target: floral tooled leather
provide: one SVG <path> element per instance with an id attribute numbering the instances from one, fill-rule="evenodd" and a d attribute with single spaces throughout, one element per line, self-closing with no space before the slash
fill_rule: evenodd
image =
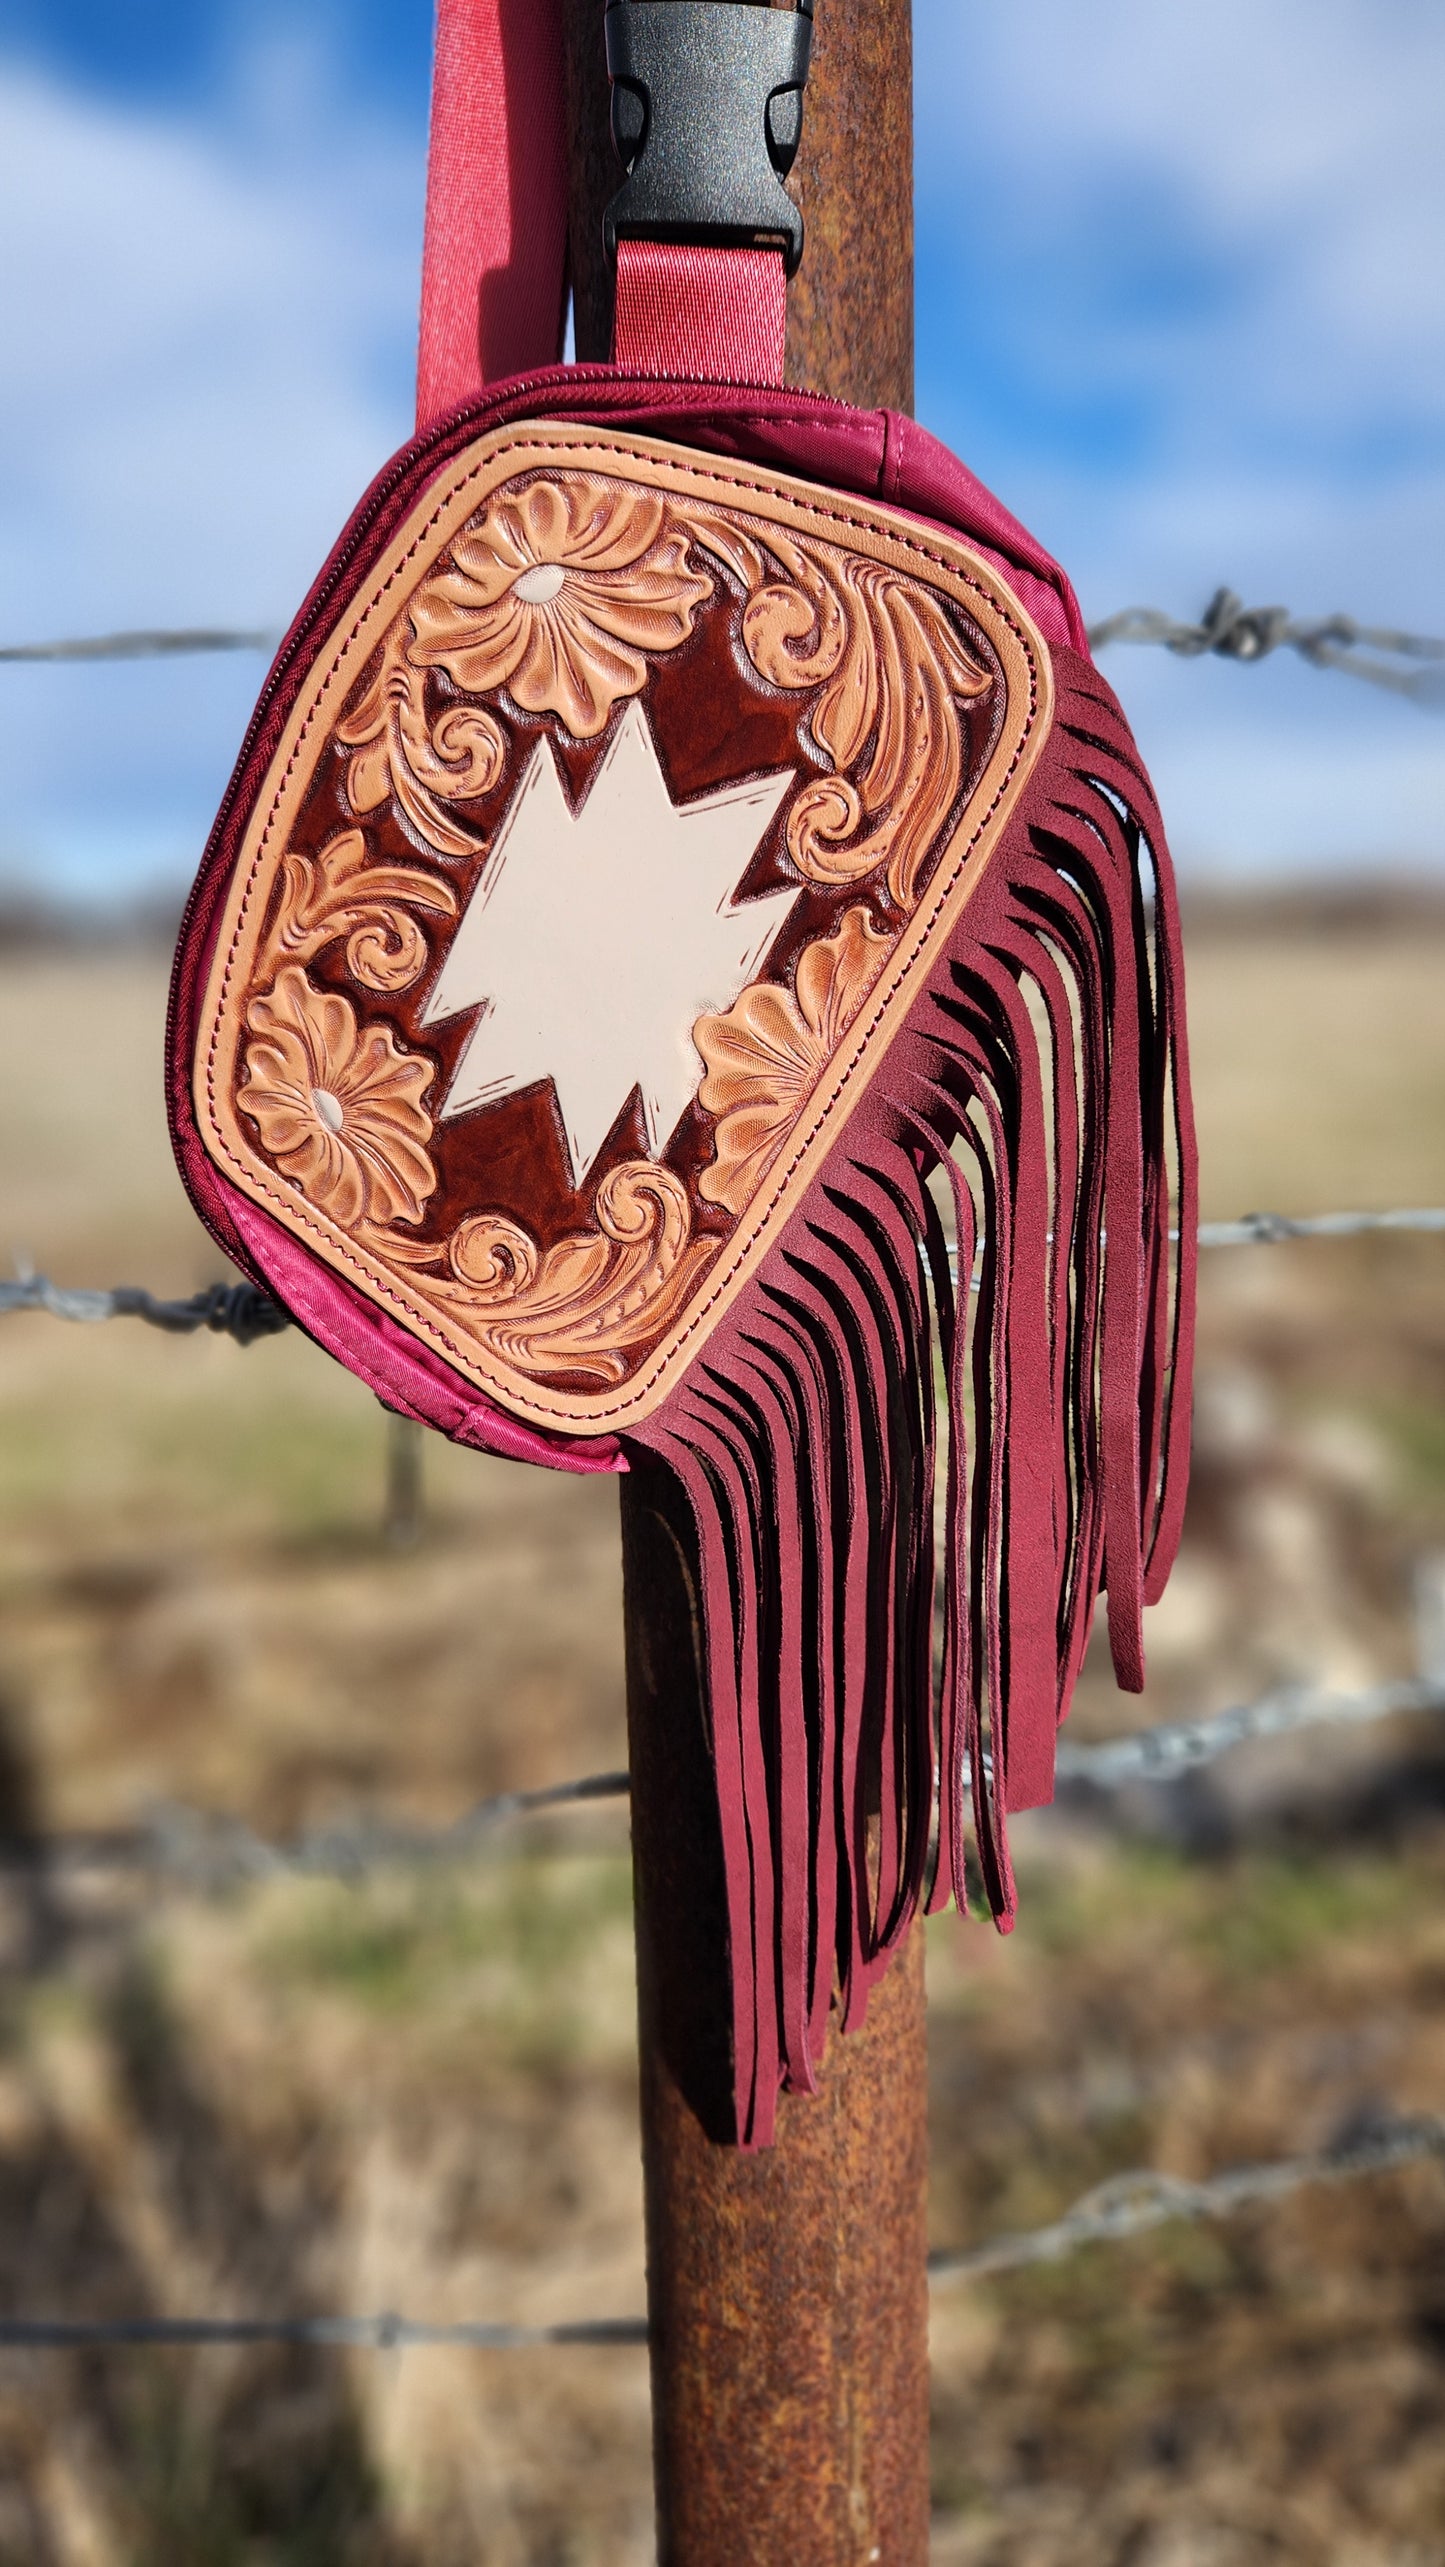
<path id="1" fill-rule="evenodd" d="M 424 1057 L 402 1051 L 386 1024 L 362 1024 L 344 996 L 315 989 L 300 966 L 287 963 L 272 988 L 250 1002 L 238 1107 L 257 1132 L 263 1151 L 300 1193 L 345 1229 L 418 1222 L 437 1179 L 427 1148 L 434 1127 L 421 1101 L 434 1081 L 432 1065 Z"/>
<path id="2" fill-rule="evenodd" d="M 699 1018 L 693 1036 L 706 1067 L 698 1100 L 715 1119 L 714 1157 L 698 1182 L 703 1197 L 738 1213 L 747 1203 L 791 1133 L 800 1111 L 862 1005 L 887 956 L 889 941 L 860 906 L 847 912 L 837 935 L 816 940 L 799 956 L 792 989 L 763 980 L 748 985 L 727 1013 Z"/>
<path id="3" fill-rule="evenodd" d="M 641 692 L 654 656 L 675 649 L 689 636 L 698 606 L 712 592 L 710 579 L 687 568 L 688 535 L 657 494 L 609 486 L 593 475 L 574 473 L 503 494 L 451 544 L 451 568 L 425 584 L 412 610 L 415 663 L 442 668 L 465 692 L 482 695 L 502 687 L 528 713 L 552 712 L 578 740 L 597 737 L 618 699 Z"/>
<path id="4" fill-rule="evenodd" d="M 202 1137 L 223 1172 L 516 1416 L 589 1434 L 647 1415 L 728 1304 L 871 1077 L 925 960 L 969 896 L 1048 725 L 1047 655 L 1007 588 L 955 539 L 756 471 L 607 431 L 523 426 L 484 437 L 433 486 L 316 662 L 251 820 L 218 951 L 195 1090 Z M 740 986 L 700 986 L 674 1028 L 689 1061 L 680 1116 L 658 1131 L 644 1089 L 619 1093 L 605 1143 L 579 1170 L 549 1078 L 531 1074 L 448 1110 L 466 1042 L 502 993 L 486 994 L 486 913 L 528 794 L 555 774 L 562 828 L 582 827 L 634 703 L 676 819 L 740 796 L 773 813 L 723 893 L 725 920 L 768 924 Z M 657 927 L 620 898 L 577 1004 L 606 1022 L 619 936 L 643 953 Z M 469 913 L 483 978 L 445 1023 L 436 1019 L 445 958 Z M 537 902 L 538 973 L 546 985 L 546 887 Z M 619 884 L 638 878 L 613 828 Z"/>

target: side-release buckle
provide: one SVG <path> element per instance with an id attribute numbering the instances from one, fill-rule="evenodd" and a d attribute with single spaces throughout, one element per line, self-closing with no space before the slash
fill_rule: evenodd
<path id="1" fill-rule="evenodd" d="M 628 176 L 604 212 L 604 241 L 610 260 L 623 237 L 781 247 L 788 276 L 795 274 L 803 252 L 802 216 L 782 186 L 799 146 L 812 28 L 812 0 L 789 12 L 736 0 L 608 0 L 605 22 L 613 139 Z"/>

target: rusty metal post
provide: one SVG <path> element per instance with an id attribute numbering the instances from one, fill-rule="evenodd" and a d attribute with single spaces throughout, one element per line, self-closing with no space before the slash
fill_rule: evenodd
<path id="1" fill-rule="evenodd" d="M 686 1511 L 667 1472 L 651 1464 L 623 1482 L 622 1503 L 655 2462 L 661 2566 L 924 2567 L 928 2553 L 925 2035 L 920 1932 L 875 1992 L 865 2029 L 830 2045 L 818 2099 L 783 2100 L 776 2147 L 749 2157 L 730 2146 L 730 2071 L 722 1884 Z M 813 64 L 795 185 L 808 226 L 804 269 L 789 291 L 788 378 L 860 403 L 912 406 L 911 0 L 817 0 Z M 572 259 L 578 357 L 607 356 L 612 287 L 601 245 L 601 206 L 620 181 L 610 142 L 600 0 L 567 0 Z"/>
<path id="2" fill-rule="evenodd" d="M 911 410 L 913 387 L 913 241 L 911 0 L 816 0 L 812 54 L 801 146 L 789 186 L 804 211 L 806 243 L 802 268 L 789 289 L 787 379 L 853 402 Z M 567 54 L 571 204 L 570 245 L 577 355 L 605 361 L 611 345 L 612 281 L 602 244 L 601 210 L 621 181 L 611 140 L 600 0 L 564 0 Z"/>
<path id="3" fill-rule="evenodd" d="M 921 1935 L 917 1932 L 874 1995 L 865 2027 L 830 2044 L 816 2099 L 782 2099 L 775 2147 L 749 2156 L 729 2144 L 731 2089 L 722 1871 L 699 1671 L 695 1576 L 684 1510 L 669 1474 L 653 1464 L 622 1484 L 641 2058 L 640 2070 L 660 2562 L 663 2567 L 738 2567 L 773 2559 L 797 2567 L 924 2567 L 928 2550 L 928 2392 L 926 2274 L 926 2070 Z"/>

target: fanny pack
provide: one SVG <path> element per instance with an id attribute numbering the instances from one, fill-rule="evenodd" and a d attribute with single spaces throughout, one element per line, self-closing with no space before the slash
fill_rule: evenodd
<path id="1" fill-rule="evenodd" d="M 286 636 L 261 696 L 187 909 L 175 969 L 167 1070 L 174 1145 L 192 1201 L 227 1255 L 391 1407 L 475 1448 L 570 1471 L 622 1471 L 644 1450 L 673 1472 L 689 1507 L 728 1896 L 739 2136 L 766 2140 L 779 2085 L 810 2088 L 833 2004 L 850 2025 L 918 1906 L 963 1897 L 966 1804 L 990 1908 L 1013 1920 L 1005 1815 L 1051 1796 L 1055 1744 L 1103 1588 L 1120 1683 L 1142 1683 L 1141 1608 L 1168 1574 L 1185 1494 L 1195 1210 L 1176 904 L 1160 815 L 1119 706 L 1097 671 L 1064 573 L 965 468 L 912 420 L 729 374 L 781 375 L 782 251 L 679 246 L 622 230 L 615 366 L 540 366 L 476 390 L 476 231 L 456 210 L 497 201 L 496 167 L 473 148 L 448 181 L 446 11 L 432 160 L 421 434 L 377 475 Z M 534 232 L 482 319 L 494 345 L 558 330 L 557 225 Z M 718 10 L 787 30 L 783 12 Z"/>

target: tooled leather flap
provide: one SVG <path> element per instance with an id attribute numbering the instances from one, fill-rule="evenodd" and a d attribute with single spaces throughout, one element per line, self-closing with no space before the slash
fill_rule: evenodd
<path id="1" fill-rule="evenodd" d="M 920 981 L 971 896 L 1047 731 L 1051 697 L 1047 650 L 1001 576 L 961 541 L 861 499 L 621 431 L 534 421 L 483 434 L 435 479 L 318 648 L 252 810 L 226 900 L 197 1042 L 193 1092 L 203 1146 L 229 1181 L 517 1418 L 573 1435 L 629 1426 L 653 1412 L 732 1303 L 875 1076 Z"/>

